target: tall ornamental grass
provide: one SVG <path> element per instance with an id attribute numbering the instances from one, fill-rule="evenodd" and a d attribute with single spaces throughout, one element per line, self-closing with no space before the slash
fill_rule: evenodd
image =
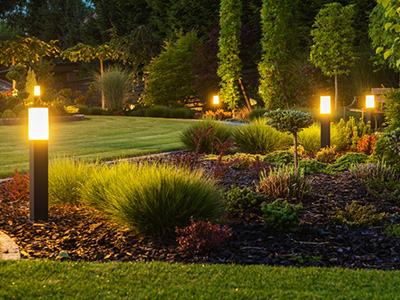
<path id="1" fill-rule="evenodd" d="M 321 147 L 321 128 L 319 123 L 314 123 L 309 127 L 298 133 L 298 144 L 304 147 L 304 149 L 307 155 L 313 155 L 317 153 L 320 149 Z"/>
<path id="2" fill-rule="evenodd" d="M 93 168 L 82 162 L 77 161 L 73 158 L 63 157 L 57 157 L 56 159 L 52 160 L 49 166 L 49 198 L 51 202 L 70 205 L 79 205 L 81 199 L 80 188 L 82 184 L 88 180 L 93 170 Z"/>
<path id="3" fill-rule="evenodd" d="M 274 151 L 283 149 L 289 146 L 291 140 L 290 136 L 285 133 L 279 132 L 268 125 L 265 124 L 266 121 L 265 118 L 254 119 L 249 125 L 239 126 L 233 133 L 233 140 L 237 148 L 242 152 L 254 154 L 266 154 Z"/>
<path id="4" fill-rule="evenodd" d="M 125 70 L 117 67 L 106 69 L 102 77 L 99 73 L 95 78 L 95 84 L 103 93 L 106 107 L 110 109 L 115 108 L 121 108 L 128 99 L 130 95 L 130 89 L 132 78 L 131 74 Z"/>
<path id="5" fill-rule="evenodd" d="M 190 217 L 204 220 L 217 218 L 221 215 L 223 206 L 219 191 L 215 183 L 200 171 L 193 172 L 170 165 L 160 164 L 135 164 L 122 163 L 109 167 L 104 166 L 92 173 L 91 179 L 82 186 L 81 192 L 84 202 L 105 212 L 114 220 L 129 227 L 138 234 L 156 236 L 167 236 L 173 234 L 176 227 L 184 227 L 190 225 Z"/>

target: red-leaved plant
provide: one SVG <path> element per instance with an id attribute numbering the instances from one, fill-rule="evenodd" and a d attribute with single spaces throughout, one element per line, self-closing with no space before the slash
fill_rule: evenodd
<path id="1" fill-rule="evenodd" d="M 215 166 L 213 170 L 212 176 L 215 180 L 221 178 L 228 168 L 237 162 L 238 162 L 238 158 L 228 162 L 223 162 L 222 158 L 233 146 L 234 144 L 231 139 L 232 138 L 228 138 L 225 142 L 221 142 L 221 140 L 217 137 L 215 137 L 216 141 L 213 145 L 215 149 L 216 149 L 219 155 L 216 162 Z"/>
<path id="2" fill-rule="evenodd" d="M 216 223 L 215 225 L 210 222 L 199 221 L 195 222 L 191 216 L 191 225 L 186 227 L 182 229 L 176 228 L 175 232 L 179 235 L 176 239 L 179 244 L 178 249 L 182 251 L 186 252 L 190 254 L 202 253 L 216 250 L 224 244 L 226 240 L 232 236 L 232 230 L 227 226 L 222 227 Z"/>
<path id="3" fill-rule="evenodd" d="M 2 193 L 2 195 L 5 200 L 12 201 L 12 202 L 20 200 L 21 201 L 28 201 L 29 199 L 29 174 L 20 174 L 16 168 L 15 170 L 15 174 L 12 179 L 11 181 L 7 181 L 4 185 L 4 189 Z"/>

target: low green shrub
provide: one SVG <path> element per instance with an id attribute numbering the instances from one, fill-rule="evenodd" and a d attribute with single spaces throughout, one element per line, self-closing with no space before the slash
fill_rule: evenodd
<path id="1" fill-rule="evenodd" d="M 28 118 L 28 109 L 24 109 L 24 110 L 19 111 L 18 116 L 18 118 Z"/>
<path id="2" fill-rule="evenodd" d="M 304 170 L 304 174 L 324 173 L 328 172 L 327 171 L 327 165 L 321 162 L 314 160 L 301 160 L 303 161 L 299 161 L 299 168 L 301 168 Z"/>
<path id="3" fill-rule="evenodd" d="M 196 111 L 186 107 L 184 108 L 172 108 L 168 117 L 172 118 L 185 119 L 191 119 L 195 117 Z"/>
<path id="4" fill-rule="evenodd" d="M 226 205 L 227 211 L 233 213 L 238 212 L 236 213 L 249 212 L 253 211 L 259 208 L 262 202 L 266 201 L 268 199 L 266 195 L 255 193 L 248 187 L 241 189 L 231 185 L 231 189 L 223 194 L 223 198 Z"/>
<path id="5" fill-rule="evenodd" d="M 389 166 L 393 167 L 396 171 L 400 172 L 400 154 L 395 152 L 392 148 L 389 140 L 386 136 L 392 134 L 390 133 L 386 134 L 380 134 L 377 136 L 377 140 L 374 147 L 372 156 L 374 160 L 379 161 L 383 161 Z"/>
<path id="6" fill-rule="evenodd" d="M 223 161 L 227 162 L 234 161 L 236 161 L 230 166 L 234 169 L 242 170 L 249 169 L 252 164 L 256 159 L 257 155 L 255 155 L 244 153 L 242 153 L 238 152 L 240 153 L 236 153 L 233 155 L 227 155 L 223 157 Z"/>
<path id="7" fill-rule="evenodd" d="M 309 155 L 313 155 L 319 151 L 321 147 L 321 131 L 320 124 L 315 123 L 310 126 L 311 127 L 306 128 L 298 133 L 298 145 L 299 145 L 303 146 L 306 154 Z"/>
<path id="8" fill-rule="evenodd" d="M 2 118 L 5 119 L 11 118 L 15 118 L 17 117 L 15 113 L 10 109 L 8 109 L 4 111 L 2 115 Z"/>
<path id="9" fill-rule="evenodd" d="M 258 192 L 268 195 L 275 199 L 280 198 L 295 198 L 302 199 L 311 192 L 311 183 L 304 175 L 304 170 L 299 168 L 298 172 L 295 172 L 294 167 L 286 165 L 286 166 L 274 168 L 270 168 L 269 173 L 265 172 L 261 172 L 260 180 L 259 184 L 257 188 Z"/>
<path id="10" fill-rule="evenodd" d="M 196 150 L 200 153 L 216 153 L 215 143 L 217 142 L 217 138 L 223 143 L 227 141 L 231 136 L 231 130 L 229 125 L 207 120 L 202 120 L 204 121 L 194 123 L 193 125 L 183 131 L 180 137 L 181 141 L 189 151 L 196 151 Z"/>
<path id="11" fill-rule="evenodd" d="M 7 98 L 6 99 L 6 104 L 8 109 L 12 110 L 15 106 L 19 104 L 20 100 L 18 98 L 11 96 Z"/>
<path id="12" fill-rule="evenodd" d="M 319 151 L 316 154 L 316 160 L 320 162 L 328 163 L 332 163 L 335 162 L 338 157 L 338 152 L 337 154 L 336 146 L 332 146 L 334 147 L 327 147 L 323 148 Z"/>
<path id="13" fill-rule="evenodd" d="M 254 154 L 266 154 L 278 150 L 282 149 L 288 146 L 291 140 L 290 136 L 284 133 L 279 132 L 271 127 L 265 124 L 265 119 L 261 118 L 253 121 L 248 125 L 243 126 L 239 126 L 234 130 L 233 135 L 233 140 L 235 144 L 239 151 Z"/>
<path id="14" fill-rule="evenodd" d="M 19 105 L 17 105 L 11 110 L 16 114 L 14 115 L 18 115 L 20 111 L 26 110 L 27 108 L 26 106 L 18 104 Z"/>
<path id="15" fill-rule="evenodd" d="M 268 204 L 264 201 L 261 205 L 261 209 L 263 212 L 263 218 L 265 222 L 265 226 L 269 228 L 284 231 L 294 231 L 296 227 L 300 223 L 300 218 L 299 214 L 303 207 L 301 204 L 295 205 L 289 203 L 285 200 L 284 202 L 282 199 L 278 199 L 273 202 L 274 203 Z"/>
<path id="16" fill-rule="evenodd" d="M 336 160 L 337 161 L 330 166 L 332 171 L 337 172 L 348 170 L 351 165 L 354 164 L 362 164 L 366 162 L 368 158 L 367 154 L 350 152 Z"/>
<path id="17" fill-rule="evenodd" d="M 49 167 L 49 198 L 52 202 L 61 204 L 72 205 L 81 205 L 81 190 L 80 192 L 81 185 L 87 181 L 91 175 L 92 171 L 88 165 L 76 160 L 72 157 L 71 158 L 65 157 L 57 157 L 50 162 Z"/>
<path id="18" fill-rule="evenodd" d="M 390 225 L 385 228 L 385 232 L 388 237 L 394 237 L 399 238 L 400 236 L 400 224 L 393 224 L 391 225 Z"/>
<path id="19" fill-rule="evenodd" d="M 347 204 L 344 210 L 340 210 L 339 208 L 335 208 L 335 213 L 330 217 L 335 223 L 343 225 L 350 227 L 356 227 L 377 225 L 381 225 L 389 217 L 387 213 L 381 213 L 377 214 L 376 209 L 371 206 L 367 206 L 361 205 L 356 202 L 352 202 L 351 205 Z"/>
<path id="20" fill-rule="evenodd" d="M 89 108 L 85 105 L 79 105 L 77 106 L 78 110 L 78 113 L 81 114 L 88 115 L 89 113 Z"/>
<path id="21" fill-rule="evenodd" d="M 103 109 L 100 107 L 91 107 L 89 110 L 89 115 L 102 115 L 103 113 Z"/>
<path id="22" fill-rule="evenodd" d="M 81 193 L 84 201 L 90 205 L 105 212 L 114 220 L 129 227 L 137 234 L 156 236 L 168 236 L 173 234 L 176 227 L 182 228 L 189 225 L 191 216 L 196 219 L 211 220 L 220 216 L 223 210 L 223 203 L 216 183 L 206 176 L 199 170 L 194 171 L 165 164 L 138 164 L 120 163 L 110 167 L 106 166 L 101 167 L 91 174 L 91 178 L 82 186 Z"/>
<path id="23" fill-rule="evenodd" d="M 252 121 L 260 118 L 264 118 L 264 115 L 268 110 L 264 108 L 254 108 L 256 109 L 252 109 L 252 110 L 249 114 L 249 120 Z"/>
<path id="24" fill-rule="evenodd" d="M 266 155 L 263 160 L 265 161 L 263 162 L 268 162 L 273 165 L 280 166 L 286 165 L 294 162 L 293 152 L 286 150 L 283 151 L 276 151 L 272 153 Z"/>
<path id="25" fill-rule="evenodd" d="M 146 109 L 145 114 L 146 117 L 155 117 L 164 118 L 168 118 L 170 115 L 171 108 L 163 106 L 153 106 Z"/>

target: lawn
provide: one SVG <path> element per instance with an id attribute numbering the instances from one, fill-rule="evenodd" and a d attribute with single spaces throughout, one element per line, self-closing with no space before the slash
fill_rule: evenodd
<path id="1" fill-rule="evenodd" d="M 49 146 L 49 153 L 50 159 L 58 155 L 74 156 L 87 161 L 104 160 L 148 154 L 180 149 L 184 146 L 179 140 L 180 132 L 194 122 L 194 120 L 184 120 L 172 119 L 105 116 L 89 116 L 85 121 L 51 124 Z M 29 171 L 29 143 L 27 139 L 27 126 L 6 126 L 0 127 L 0 178 L 8 177 L 13 174 L 15 169 L 25 172 Z"/>
<path id="2" fill-rule="evenodd" d="M 0 261 L 0 299 L 7 299 L 397 299 L 400 286 L 400 272 L 396 271 L 356 270 L 333 268 L 290 268 L 255 265 L 250 266 L 232 265 L 186 265 L 155 262 L 149 263 L 101 263 L 47 261 Z"/>

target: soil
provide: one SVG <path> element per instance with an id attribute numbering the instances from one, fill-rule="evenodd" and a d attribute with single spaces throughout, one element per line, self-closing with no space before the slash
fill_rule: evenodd
<path id="1" fill-rule="evenodd" d="M 29 201 L 0 198 L 0 230 L 9 235 L 19 245 L 23 259 L 56 259 L 80 261 L 162 261 L 188 263 L 246 264 L 262 264 L 278 266 L 313 266 L 396 270 L 400 270 L 400 238 L 389 237 L 385 234 L 383 225 L 357 228 L 352 228 L 334 223 L 329 216 L 333 214 L 336 207 L 341 209 L 354 201 L 360 204 L 374 206 L 378 213 L 385 212 L 393 215 L 399 211 L 400 203 L 376 198 L 369 194 L 364 184 L 350 177 L 348 171 L 333 175 L 315 174 L 308 176 L 312 181 L 312 194 L 301 201 L 304 209 L 301 215 L 301 222 L 294 232 L 289 233 L 271 230 L 266 228 L 260 213 L 227 215 L 218 223 L 227 225 L 232 229 L 233 235 L 227 243 L 216 252 L 191 255 L 178 250 L 176 239 L 152 239 L 133 235 L 130 231 L 110 222 L 103 216 L 91 209 L 82 207 L 49 206 L 49 222 L 33 222 L 29 220 Z M 227 189 L 232 185 L 254 188 L 258 178 L 248 170 L 234 170 L 230 168 L 219 180 L 222 187 Z"/>

